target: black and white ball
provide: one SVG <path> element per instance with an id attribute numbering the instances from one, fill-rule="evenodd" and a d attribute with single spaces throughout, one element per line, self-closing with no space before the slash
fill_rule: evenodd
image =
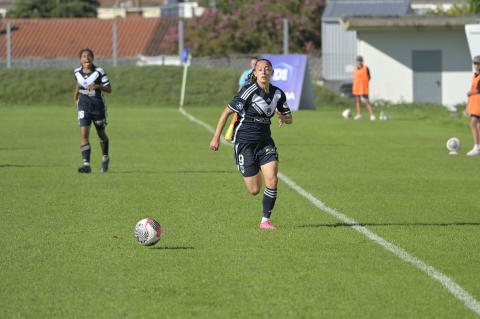
<path id="1" fill-rule="evenodd" d="M 157 221 L 152 218 L 146 218 L 139 221 L 135 226 L 134 235 L 140 245 L 149 246 L 154 245 L 161 239 L 162 231 L 161 225 Z"/>
<path id="2" fill-rule="evenodd" d="M 457 137 L 453 137 L 447 140 L 446 147 L 449 152 L 450 155 L 456 155 L 460 149 L 460 141 Z"/>
<path id="3" fill-rule="evenodd" d="M 348 119 L 352 117 L 352 113 L 351 109 L 347 108 L 348 109 L 343 110 L 341 114 L 343 118 Z"/>

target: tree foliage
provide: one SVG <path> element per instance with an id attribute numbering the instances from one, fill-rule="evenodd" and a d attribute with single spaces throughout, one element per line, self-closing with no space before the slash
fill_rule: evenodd
<path id="1" fill-rule="evenodd" d="M 439 6 L 432 13 L 437 15 L 456 16 L 468 14 L 476 14 L 480 13 L 480 0 L 470 0 L 465 4 L 461 4 L 457 3 L 453 5 L 448 9 L 446 9 L 446 10 Z"/>
<path id="2" fill-rule="evenodd" d="M 326 0 L 287 0 L 281 1 L 257 0 L 245 0 L 241 1 L 229 0 L 216 0 L 216 9 L 209 8 L 202 16 L 186 21 L 185 36 L 186 46 L 190 47 L 193 55 L 220 55 L 232 53 L 281 53 L 283 46 L 283 20 L 287 17 L 289 24 L 289 51 L 293 53 L 317 53 L 321 46 L 321 18 Z M 174 52 L 175 46 L 171 45 Z"/>
<path id="3" fill-rule="evenodd" d="M 17 0 L 14 7 L 8 14 L 8 16 L 14 18 L 40 18 L 63 17 L 95 17 L 97 14 L 97 9 L 99 6 L 98 0 Z"/>

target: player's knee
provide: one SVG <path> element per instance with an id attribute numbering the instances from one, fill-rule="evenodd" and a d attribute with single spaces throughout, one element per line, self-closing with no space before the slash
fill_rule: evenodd
<path id="1" fill-rule="evenodd" d="M 257 186 L 253 186 L 255 187 L 251 187 L 247 190 L 249 191 L 251 195 L 255 196 L 259 194 L 260 190 L 261 189 Z"/>
<path id="2" fill-rule="evenodd" d="M 272 177 L 265 178 L 265 185 L 270 188 L 276 188 L 278 183 L 278 179 L 277 176 L 270 176 Z"/>

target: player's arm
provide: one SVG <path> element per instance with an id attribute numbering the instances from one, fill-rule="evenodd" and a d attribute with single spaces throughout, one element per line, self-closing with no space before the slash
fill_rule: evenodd
<path id="1" fill-rule="evenodd" d="M 366 70 L 367 68 L 367 74 L 369 82 L 371 79 L 371 75 L 370 70 L 367 66 Z"/>
<path id="2" fill-rule="evenodd" d="M 235 112 L 228 107 L 226 107 L 221 114 L 217 124 L 215 132 L 210 143 L 210 149 L 214 151 L 216 151 L 219 149 L 220 139 L 221 134 L 229 116 Z"/>
<path id="3" fill-rule="evenodd" d="M 293 119 L 292 114 L 287 102 L 286 96 L 284 92 L 282 92 L 282 96 L 277 105 L 276 113 L 278 117 L 279 127 L 283 126 L 283 124 L 291 124 L 293 123 Z"/>
<path id="4" fill-rule="evenodd" d="M 467 96 L 471 96 L 473 95 L 480 94 L 480 80 L 476 89 L 474 89 L 470 90 L 467 94 Z"/>
<path id="5" fill-rule="evenodd" d="M 73 98 L 74 106 L 75 108 L 79 97 L 79 88 L 77 84 L 75 86 Z"/>

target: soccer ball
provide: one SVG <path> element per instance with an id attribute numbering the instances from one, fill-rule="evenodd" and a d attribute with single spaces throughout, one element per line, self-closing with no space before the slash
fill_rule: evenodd
<path id="1" fill-rule="evenodd" d="M 347 119 L 351 117 L 352 116 L 352 112 L 351 109 L 348 108 L 344 110 L 341 114 L 343 118 Z"/>
<path id="2" fill-rule="evenodd" d="M 139 221 L 135 226 L 134 235 L 140 245 L 148 246 L 155 245 L 161 238 L 162 231 L 160 223 L 151 218 L 146 218 Z"/>
<path id="3" fill-rule="evenodd" d="M 446 147 L 449 152 L 450 155 L 456 155 L 460 149 L 460 141 L 458 138 L 454 137 L 453 137 L 447 140 Z"/>

